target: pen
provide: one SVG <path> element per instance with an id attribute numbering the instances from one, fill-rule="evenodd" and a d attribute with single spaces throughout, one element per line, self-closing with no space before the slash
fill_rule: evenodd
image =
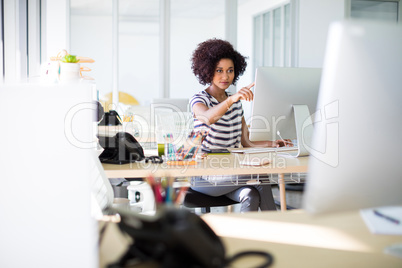
<path id="1" fill-rule="evenodd" d="M 375 215 L 385 219 L 395 224 L 400 224 L 400 221 L 399 220 L 389 216 L 382 213 L 377 210 L 373 210 L 373 211 Z"/>

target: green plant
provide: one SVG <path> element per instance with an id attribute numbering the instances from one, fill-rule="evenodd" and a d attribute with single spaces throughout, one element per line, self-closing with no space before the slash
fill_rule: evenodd
<path id="1" fill-rule="evenodd" d="M 78 59 L 77 59 L 75 55 L 70 55 L 68 54 L 61 58 L 61 62 L 70 63 L 76 63 L 80 60 Z"/>

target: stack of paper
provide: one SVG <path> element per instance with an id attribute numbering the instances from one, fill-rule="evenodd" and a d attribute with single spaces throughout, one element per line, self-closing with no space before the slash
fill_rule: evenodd
<path id="1" fill-rule="evenodd" d="M 360 211 L 362 217 L 368 227 L 372 233 L 379 234 L 398 235 L 402 235 L 402 206 L 390 206 L 386 207 L 381 207 L 377 208 L 365 209 Z"/>

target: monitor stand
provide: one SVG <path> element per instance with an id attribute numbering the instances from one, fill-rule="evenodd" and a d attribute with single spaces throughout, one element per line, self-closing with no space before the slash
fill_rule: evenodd
<path id="1" fill-rule="evenodd" d="M 310 154 L 305 145 L 307 144 L 307 148 L 311 144 L 313 132 L 313 124 L 308 106 L 306 105 L 293 105 L 293 109 L 295 122 L 296 132 L 296 136 L 298 144 L 298 151 L 296 157 L 303 156 L 307 156 Z"/>

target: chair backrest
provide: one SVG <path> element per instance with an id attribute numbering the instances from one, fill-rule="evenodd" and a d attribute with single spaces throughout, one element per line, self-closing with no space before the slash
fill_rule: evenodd
<path id="1" fill-rule="evenodd" d="M 175 145 L 176 144 L 183 144 L 183 143 L 194 128 L 194 124 L 192 114 L 188 112 L 161 112 L 156 114 L 155 131 L 157 143 L 164 143 L 164 135 L 168 134 L 168 133 L 173 135 Z"/>
<path id="2" fill-rule="evenodd" d="M 185 98 L 156 98 L 152 100 L 151 105 L 156 109 L 162 109 L 175 112 L 188 112 L 189 110 L 189 99 Z"/>
<path id="3" fill-rule="evenodd" d="M 184 206 L 190 208 L 202 208 L 202 212 L 205 213 L 210 212 L 210 207 L 219 207 L 233 205 L 239 203 L 223 195 L 221 196 L 210 196 L 196 191 L 190 188 L 189 188 L 185 196 L 183 203 Z"/>
<path id="4" fill-rule="evenodd" d="M 91 157 L 91 177 L 90 175 L 91 181 L 91 202 L 92 200 L 91 208 L 91 212 L 93 217 L 97 218 L 102 217 L 104 210 L 108 207 L 112 206 L 114 198 L 114 192 L 109 180 L 106 175 L 104 171 L 100 161 L 98 157 L 98 153 L 94 151 Z"/>

